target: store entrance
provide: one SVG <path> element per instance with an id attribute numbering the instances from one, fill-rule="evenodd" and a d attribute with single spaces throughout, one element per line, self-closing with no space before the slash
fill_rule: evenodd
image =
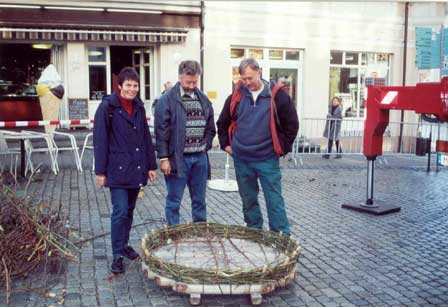
<path id="1" fill-rule="evenodd" d="M 151 49 L 146 47 L 120 46 L 110 46 L 110 50 L 111 82 L 112 82 L 111 87 L 113 91 L 118 91 L 118 86 L 117 77 L 121 69 L 126 66 L 134 67 L 139 74 L 140 78 L 140 97 L 144 103 L 149 103 L 152 96 L 151 88 L 152 80 L 152 54 Z"/>

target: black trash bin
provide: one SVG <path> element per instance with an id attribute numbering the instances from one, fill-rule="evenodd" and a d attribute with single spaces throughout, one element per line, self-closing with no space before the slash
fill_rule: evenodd
<path id="1" fill-rule="evenodd" d="M 430 138 L 418 137 L 416 139 L 416 155 L 419 156 L 425 156 L 430 150 Z"/>

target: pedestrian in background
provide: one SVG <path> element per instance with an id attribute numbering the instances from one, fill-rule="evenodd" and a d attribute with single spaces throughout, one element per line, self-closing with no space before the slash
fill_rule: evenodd
<path id="1" fill-rule="evenodd" d="M 171 89 L 173 86 L 173 84 L 169 81 L 168 81 L 163 84 L 164 88 L 164 89 L 159 96 L 156 97 L 152 105 L 152 110 L 153 116 L 155 113 L 155 109 L 158 102 L 161 96 Z"/>
<path id="2" fill-rule="evenodd" d="M 148 178 L 153 182 L 156 178 L 156 171 L 157 167 L 154 149 L 146 117 L 144 105 L 138 96 L 139 86 L 139 76 L 133 68 L 125 67 L 120 72 L 117 79 L 119 91 L 104 97 L 95 114 L 93 136 L 94 148 L 96 181 L 100 187 L 109 187 L 111 196 L 112 207 L 111 222 L 111 237 L 113 260 L 111 271 L 116 274 L 124 272 L 123 257 L 133 260 L 140 256 L 129 244 L 129 239 L 133 218 L 133 213 L 136 203 L 138 193 L 141 187 L 146 185 Z"/>
<path id="3" fill-rule="evenodd" d="M 244 221 L 248 227 L 263 228 L 263 219 L 258 198 L 259 189 L 258 180 L 262 186 L 268 214 L 270 230 L 290 234 L 290 227 L 287 217 L 281 186 L 281 175 L 279 163 L 279 157 L 291 152 L 293 143 L 297 134 L 299 126 L 297 112 L 288 94 L 281 88 L 285 85 L 280 83 L 274 84 L 261 79 L 261 70 L 257 61 L 251 57 L 240 62 L 239 69 L 241 79 L 236 85 L 233 94 L 227 98 L 217 123 L 220 147 L 233 157 L 237 182 L 243 206 Z"/>
<path id="4" fill-rule="evenodd" d="M 212 141 L 216 133 L 214 122 L 214 114 L 211 102 L 204 93 L 197 88 L 198 80 L 202 72 L 201 65 L 196 61 L 182 61 L 179 66 L 178 72 L 179 80 L 172 89 L 160 97 L 155 112 L 155 124 L 156 146 L 160 163 L 160 168 L 165 177 L 167 191 L 165 213 L 168 226 L 179 224 L 179 211 L 185 187 L 188 186 L 191 200 L 193 222 L 206 222 L 206 204 L 205 199 L 208 169 L 208 160 L 206 152 L 212 147 Z"/>
<path id="5" fill-rule="evenodd" d="M 322 157 L 328 160 L 332 151 L 333 142 L 335 142 L 336 148 L 336 154 L 335 158 L 342 158 L 341 152 L 342 152 L 340 145 L 340 132 L 342 120 L 342 98 L 334 96 L 336 97 L 333 97 L 329 106 L 325 128 L 324 133 L 324 137 L 328 138 L 328 147 L 327 154 L 322 155 L 324 156 Z"/>

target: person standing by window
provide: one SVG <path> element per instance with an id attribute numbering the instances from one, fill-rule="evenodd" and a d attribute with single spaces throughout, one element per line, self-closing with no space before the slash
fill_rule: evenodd
<path id="1" fill-rule="evenodd" d="M 340 145 L 340 132 L 342 120 L 342 98 L 334 96 L 336 97 L 333 97 L 329 106 L 329 110 L 327 115 L 327 119 L 324 132 L 324 137 L 328 138 L 328 149 L 327 154 L 322 155 L 324 159 L 329 159 L 330 155 L 332 151 L 333 142 L 335 142 L 337 155 L 336 153 L 335 158 L 342 158 L 341 152 L 342 152 Z"/>
<path id="2" fill-rule="evenodd" d="M 95 114 L 93 136 L 96 180 L 99 186 L 105 186 L 110 188 L 112 206 L 111 223 L 111 237 L 113 260 L 111 271 L 116 274 L 124 273 L 123 257 L 133 260 L 140 256 L 128 243 L 133 219 L 133 213 L 140 188 L 146 185 L 148 178 L 153 182 L 156 178 L 156 171 L 157 167 L 154 149 L 147 121 L 143 102 L 138 98 L 139 84 L 139 75 L 132 67 L 124 67 L 118 75 L 118 92 L 104 97 Z"/>

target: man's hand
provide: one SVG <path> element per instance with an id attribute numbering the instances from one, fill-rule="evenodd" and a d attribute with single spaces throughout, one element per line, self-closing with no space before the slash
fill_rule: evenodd
<path id="1" fill-rule="evenodd" d="M 101 187 L 105 187 L 104 186 L 106 182 L 106 176 L 102 175 L 96 175 L 96 180 L 97 184 Z"/>
<path id="2" fill-rule="evenodd" d="M 231 146 L 226 146 L 224 150 L 226 150 L 224 151 L 230 155 L 232 155 L 232 150 Z"/>
<path id="3" fill-rule="evenodd" d="M 149 171 L 148 172 L 148 176 L 150 180 L 151 181 L 155 181 L 156 179 L 156 171 L 152 170 L 151 170 Z"/>
<path id="4" fill-rule="evenodd" d="M 166 160 L 161 161 L 160 166 L 160 168 L 163 174 L 166 175 L 170 175 L 171 171 L 171 167 L 168 159 Z"/>

